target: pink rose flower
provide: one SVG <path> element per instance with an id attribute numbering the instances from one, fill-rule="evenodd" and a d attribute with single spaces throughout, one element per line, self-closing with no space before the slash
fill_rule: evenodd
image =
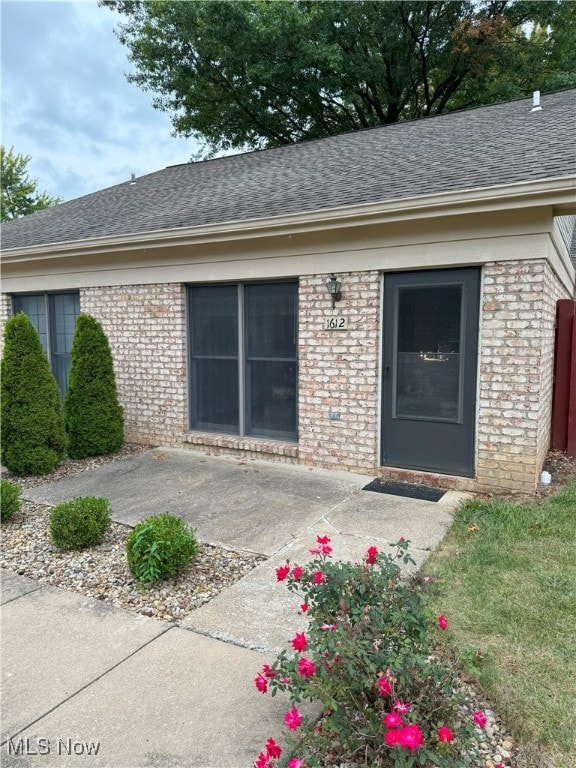
<path id="1" fill-rule="evenodd" d="M 329 555 L 333 551 L 331 546 L 327 545 L 319 545 L 309 550 L 311 554 L 315 555 L 320 554 Z"/>
<path id="2" fill-rule="evenodd" d="M 302 764 L 303 764 L 303 760 L 295 757 L 288 761 L 287 768 L 301 768 Z"/>
<path id="3" fill-rule="evenodd" d="M 403 703 L 399 699 L 395 699 L 393 703 L 393 708 L 401 715 L 407 714 L 410 709 L 410 704 Z"/>
<path id="4" fill-rule="evenodd" d="M 368 565 L 372 565 L 376 563 L 376 560 L 379 553 L 378 549 L 374 546 L 370 546 L 367 551 L 367 556 L 366 560 Z"/>
<path id="5" fill-rule="evenodd" d="M 437 620 L 438 624 L 439 627 L 443 630 L 445 630 L 448 626 L 448 622 L 445 616 L 443 615 L 439 615 Z"/>
<path id="6" fill-rule="evenodd" d="M 316 670 L 314 662 L 310 660 L 305 657 L 301 657 L 298 662 L 297 666 L 300 674 L 305 677 L 310 677 L 314 675 Z"/>
<path id="7" fill-rule="evenodd" d="M 320 554 L 329 555 L 332 551 L 332 547 L 328 545 L 331 540 L 329 536 L 317 536 L 317 546 L 309 551 L 313 554 Z"/>
<path id="8" fill-rule="evenodd" d="M 300 652 L 304 651 L 307 646 L 307 639 L 304 633 L 296 633 L 296 634 L 292 641 L 292 646 L 295 651 Z"/>
<path id="9" fill-rule="evenodd" d="M 268 689 L 268 683 L 265 677 L 260 673 L 258 673 L 254 680 L 256 688 L 262 693 L 266 693 Z"/>
<path id="10" fill-rule="evenodd" d="M 398 730 L 390 730 L 385 733 L 385 742 L 388 747 L 393 747 L 398 745 Z"/>
<path id="11" fill-rule="evenodd" d="M 288 565 L 284 565 L 286 566 L 281 566 L 276 569 L 276 577 L 278 582 L 285 580 L 288 575 L 290 571 L 290 566 Z"/>
<path id="12" fill-rule="evenodd" d="M 295 580 L 299 581 L 302 575 L 303 571 L 303 570 L 300 566 L 296 566 L 292 571 L 292 575 Z"/>
<path id="13" fill-rule="evenodd" d="M 280 746 L 275 742 L 273 738 L 269 738 L 265 746 L 267 754 L 272 758 L 279 758 L 281 754 L 282 750 Z"/>
<path id="14" fill-rule="evenodd" d="M 479 727 L 483 729 L 486 725 L 487 719 L 483 711 L 478 710 L 473 712 L 473 720 Z"/>
<path id="15" fill-rule="evenodd" d="M 391 729 L 399 727 L 402 723 L 402 719 L 400 715 L 396 712 L 389 712 L 383 717 L 383 722 L 386 727 Z"/>
<path id="16" fill-rule="evenodd" d="M 254 768 L 267 768 L 270 764 L 270 760 L 269 755 L 265 752 L 261 752 L 258 757 L 254 764 Z"/>
<path id="17" fill-rule="evenodd" d="M 391 694 L 393 690 L 392 684 L 388 678 L 381 676 L 379 676 L 376 684 L 378 689 L 379 694 L 382 696 L 386 696 Z"/>
<path id="18" fill-rule="evenodd" d="M 276 677 L 276 673 L 271 667 L 268 663 L 263 665 L 262 674 L 267 678 L 274 678 Z"/>
<path id="19" fill-rule="evenodd" d="M 300 605 L 300 608 L 303 613 L 306 613 L 309 607 L 310 606 L 306 603 L 304 603 Z"/>
<path id="20" fill-rule="evenodd" d="M 439 741 L 449 743 L 454 740 L 455 736 L 453 732 L 445 724 L 438 729 L 437 734 Z"/>
<path id="21" fill-rule="evenodd" d="M 314 580 L 315 584 L 319 585 L 325 581 L 325 575 L 322 571 L 318 571 L 314 573 Z"/>
<path id="22" fill-rule="evenodd" d="M 334 631 L 336 630 L 336 626 L 333 624 L 331 624 L 323 623 L 320 628 L 320 629 L 325 630 Z"/>
<path id="23" fill-rule="evenodd" d="M 409 750 L 411 753 L 422 746 L 425 742 L 419 726 L 414 724 L 409 724 L 398 730 L 398 744 L 404 748 Z"/>
<path id="24" fill-rule="evenodd" d="M 303 717 L 295 706 L 292 709 L 285 713 L 284 718 L 287 727 L 291 730 L 296 730 L 301 724 Z"/>

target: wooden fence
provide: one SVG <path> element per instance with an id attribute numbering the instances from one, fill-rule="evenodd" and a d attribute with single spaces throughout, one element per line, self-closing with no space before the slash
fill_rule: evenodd
<path id="1" fill-rule="evenodd" d="M 576 301 L 570 300 L 558 300 L 557 307 L 556 337 L 554 370 L 554 381 L 552 423 L 552 435 L 551 448 L 565 452 L 572 457 L 576 456 Z"/>

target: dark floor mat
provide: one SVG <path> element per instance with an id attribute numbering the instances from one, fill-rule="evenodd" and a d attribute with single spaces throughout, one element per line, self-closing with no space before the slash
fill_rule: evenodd
<path id="1" fill-rule="evenodd" d="M 383 481 L 375 479 L 361 489 L 364 490 L 422 500 L 437 502 L 444 495 L 446 491 L 420 485 L 389 481 Z"/>

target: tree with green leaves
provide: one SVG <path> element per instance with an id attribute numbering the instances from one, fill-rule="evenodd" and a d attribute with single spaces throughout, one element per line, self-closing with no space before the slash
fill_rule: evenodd
<path id="1" fill-rule="evenodd" d="M 54 470 L 65 456 L 66 439 L 60 391 L 40 342 L 38 334 L 27 315 L 20 313 L 7 320 L 5 327 L 5 343 L 1 366 L 1 462 L 11 471 L 19 475 L 46 474 Z"/>
<path id="2" fill-rule="evenodd" d="M 68 388 L 64 402 L 65 423 L 68 436 L 68 453 L 71 458 L 77 459 L 116 452 L 122 447 L 124 438 L 123 427 L 123 410 L 118 401 L 113 361 L 109 343 L 100 323 L 89 315 L 82 313 L 77 317 L 71 352 L 71 363 Z"/>
<path id="3" fill-rule="evenodd" d="M 176 0 L 99 0 L 100 4 L 118 11 L 127 20 L 119 26 L 118 37 L 128 48 L 136 71 L 128 78 L 154 94 L 153 105 L 170 113 L 176 134 L 201 140 L 208 155 L 222 150 L 269 147 L 530 95 L 533 90 L 552 90 L 576 85 L 576 4 L 564 1 L 526 2 L 519 0 L 462 0 L 419 2 L 374 1 L 336 2 L 317 0 L 241 0 L 180 2 Z"/>
<path id="4" fill-rule="evenodd" d="M 62 202 L 62 198 L 49 196 L 46 192 L 39 192 L 37 188 L 37 182 L 29 177 L 27 173 L 27 167 L 32 157 L 15 152 L 13 147 L 8 150 L 0 145 L 0 221 L 6 221 L 21 217 L 52 206 Z"/>

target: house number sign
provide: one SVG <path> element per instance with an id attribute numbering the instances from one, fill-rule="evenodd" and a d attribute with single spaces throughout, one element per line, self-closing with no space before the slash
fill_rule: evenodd
<path id="1" fill-rule="evenodd" d="M 343 330 L 347 328 L 347 318 L 340 316 L 325 318 L 324 329 L 329 330 Z"/>

